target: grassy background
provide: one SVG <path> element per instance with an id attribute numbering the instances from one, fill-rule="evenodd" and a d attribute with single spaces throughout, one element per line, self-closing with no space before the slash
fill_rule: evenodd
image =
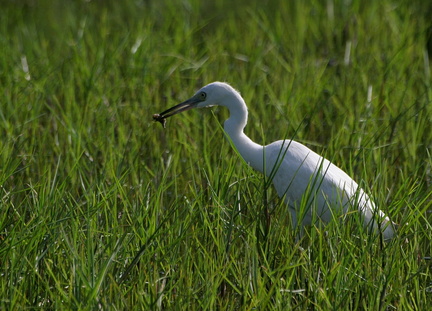
<path id="1" fill-rule="evenodd" d="M 208 309 L 427 310 L 432 301 L 430 261 L 422 259 L 431 253 L 432 116 L 430 62 L 432 51 L 432 6 L 425 1 L 344 1 L 340 0 L 274 1 L 66 1 L 31 0 L 25 1 L 2 1 L 0 13 L 0 187 L 0 309 L 42 308 L 47 309 Z M 204 111 L 191 111 L 169 119 L 165 130 L 151 120 L 151 116 L 189 97 L 201 86 L 215 80 L 227 81 L 241 91 L 251 111 L 246 133 L 255 141 L 265 143 L 291 136 L 327 157 L 350 174 L 371 193 L 382 210 L 401 226 L 398 237 L 387 245 L 368 236 L 349 218 L 343 227 L 334 222 L 323 231 L 312 227 L 298 243 L 288 223 L 287 212 L 272 188 L 267 188 L 262 176 L 245 165 L 225 139 L 220 125 L 229 113 L 221 108 Z"/>

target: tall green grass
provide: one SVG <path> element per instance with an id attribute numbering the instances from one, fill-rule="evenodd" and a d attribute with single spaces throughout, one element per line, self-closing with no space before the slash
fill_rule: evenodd
<path id="1" fill-rule="evenodd" d="M 432 303 L 430 262 L 431 244 L 431 114 L 431 5 L 421 1 L 229 1 L 27 1 L 3 1 L 0 13 L 0 145 L 0 304 L 3 309 L 178 309 L 197 310 L 208 309 L 427 310 Z M 266 143 L 291 136 L 327 157 L 354 177 L 374 198 L 378 206 L 400 225 L 397 238 L 386 244 L 366 234 L 353 219 L 329 224 L 324 230 L 312 227 L 300 241 L 289 225 L 287 209 L 261 175 L 247 166 L 225 140 L 221 124 L 229 113 L 222 108 L 204 111 L 191 111 L 169 119 L 165 130 L 151 120 L 153 115 L 191 96 L 198 87 L 216 80 L 225 80 L 241 91 L 250 109 L 246 132 L 255 142 Z"/>

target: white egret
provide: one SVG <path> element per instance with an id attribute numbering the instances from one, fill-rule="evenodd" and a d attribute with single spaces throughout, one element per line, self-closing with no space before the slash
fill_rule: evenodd
<path id="1" fill-rule="evenodd" d="M 263 146 L 252 141 L 243 131 L 247 123 L 248 112 L 246 104 L 239 92 L 226 83 L 220 82 L 213 82 L 203 87 L 191 98 L 159 114 L 153 115 L 154 120 L 161 122 L 165 127 L 165 119 L 178 113 L 194 108 L 199 108 L 219 105 L 229 108 L 230 116 L 224 123 L 224 129 L 243 158 L 249 165 L 271 178 L 279 196 L 284 198 L 290 210 L 293 225 L 308 225 L 317 220 L 327 223 L 332 219 L 334 214 L 340 215 L 347 212 L 352 207 L 357 208 L 362 218 L 364 226 L 375 232 L 382 232 L 384 239 L 391 239 L 394 234 L 394 225 L 384 213 L 376 208 L 375 204 L 357 183 L 342 170 L 304 145 L 293 140 L 282 140 Z M 299 206 L 306 203 L 307 209 L 303 213 L 299 213 Z"/>

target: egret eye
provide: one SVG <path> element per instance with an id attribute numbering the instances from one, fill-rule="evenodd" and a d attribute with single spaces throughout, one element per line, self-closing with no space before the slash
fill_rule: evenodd
<path id="1" fill-rule="evenodd" d="M 199 95 L 200 99 L 204 101 L 206 98 L 207 94 L 205 92 L 201 92 Z"/>

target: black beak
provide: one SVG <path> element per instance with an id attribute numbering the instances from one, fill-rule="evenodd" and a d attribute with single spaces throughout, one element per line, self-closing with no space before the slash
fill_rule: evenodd
<path id="1" fill-rule="evenodd" d="M 165 119 L 176 114 L 189 110 L 195 107 L 196 105 L 199 101 L 195 98 L 191 98 L 177 105 L 170 108 L 159 114 L 159 118 L 161 118 Z"/>
<path id="2" fill-rule="evenodd" d="M 153 117 L 154 120 L 160 122 L 163 126 L 165 129 L 166 118 L 182 112 L 185 111 L 189 110 L 193 108 L 201 101 L 194 97 L 191 98 L 185 101 L 166 110 L 159 114 L 154 114 Z"/>

